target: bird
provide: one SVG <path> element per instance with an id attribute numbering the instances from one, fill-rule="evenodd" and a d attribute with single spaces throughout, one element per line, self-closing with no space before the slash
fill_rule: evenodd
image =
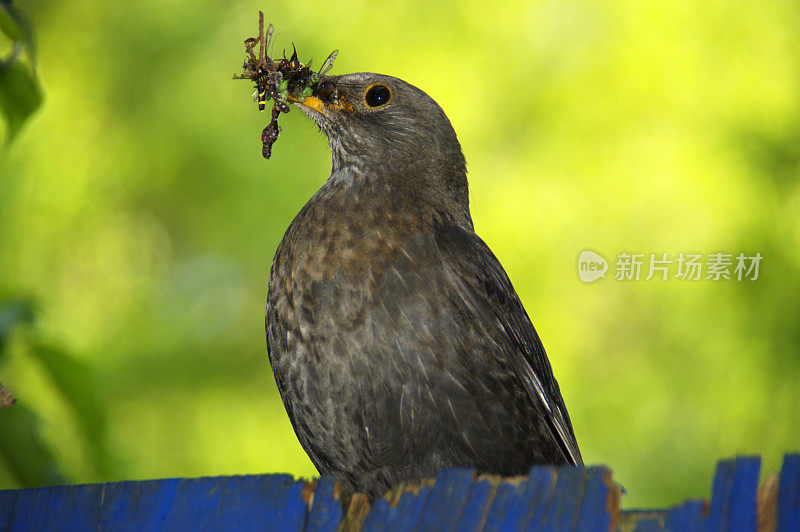
<path id="1" fill-rule="evenodd" d="M 424 91 L 400 79 L 375 72 L 325 76 L 309 97 L 289 100 L 319 126 L 329 140 L 332 156 L 331 174 L 290 223 L 274 255 L 269 276 L 265 322 L 269 360 L 283 403 L 299 441 L 320 474 L 333 476 L 345 489 L 377 498 L 393 487 L 433 477 L 442 469 L 456 467 L 505 476 L 526 474 L 534 464 L 583 466 L 571 421 L 543 345 L 505 270 L 485 242 L 475 232 L 470 212 L 466 162 L 453 126 L 440 106 Z"/>

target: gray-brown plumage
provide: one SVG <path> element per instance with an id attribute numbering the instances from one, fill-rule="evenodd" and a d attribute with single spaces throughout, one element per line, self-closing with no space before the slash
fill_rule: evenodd
<path id="1" fill-rule="evenodd" d="M 274 257 L 269 282 L 266 318 L 268 350 L 276 381 L 297 436 L 321 474 L 331 474 L 355 490 L 377 497 L 394 484 L 431 477 L 444 467 L 468 466 L 484 472 L 512 475 L 525 473 L 534 464 L 583 464 L 571 423 L 544 349 L 505 271 L 486 244 L 475 234 L 469 210 L 465 161 L 453 128 L 441 108 L 426 94 L 401 80 L 384 75 L 363 73 L 325 78 L 311 98 L 295 103 L 327 134 L 333 154 L 332 174 L 292 221 Z"/>

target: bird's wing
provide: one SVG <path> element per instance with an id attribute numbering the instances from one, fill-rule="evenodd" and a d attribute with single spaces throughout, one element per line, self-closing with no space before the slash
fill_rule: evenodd
<path id="1" fill-rule="evenodd" d="M 576 442 L 571 422 L 543 346 L 534 327 L 502 266 L 489 248 L 475 233 L 453 225 L 437 225 L 436 230 L 436 240 L 443 260 L 450 276 L 470 299 L 467 303 L 472 306 L 475 314 L 487 320 L 495 320 L 502 329 L 509 344 L 503 351 L 512 355 L 511 363 L 522 379 L 526 390 L 532 401 L 545 419 L 554 441 L 558 443 L 566 461 L 574 465 L 584 465 Z"/>

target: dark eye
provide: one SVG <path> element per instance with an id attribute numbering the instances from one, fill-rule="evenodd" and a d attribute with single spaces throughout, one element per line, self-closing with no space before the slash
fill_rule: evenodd
<path id="1" fill-rule="evenodd" d="M 392 94 L 389 88 L 383 85 L 374 85 L 369 87 L 364 96 L 364 100 L 367 106 L 372 108 L 379 107 L 387 103 L 391 100 Z"/>

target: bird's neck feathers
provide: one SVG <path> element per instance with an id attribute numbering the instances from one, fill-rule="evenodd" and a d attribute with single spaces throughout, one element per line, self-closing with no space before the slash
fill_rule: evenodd
<path id="1" fill-rule="evenodd" d="M 341 142 L 334 136 L 329 137 L 332 154 L 332 172 L 321 193 L 336 191 L 341 194 L 389 194 L 424 218 L 450 223 L 471 230 L 473 226 L 470 214 L 466 164 L 460 145 L 453 134 L 452 142 L 432 144 L 415 144 L 413 152 L 396 148 L 389 143 L 374 146 L 369 149 L 356 151 Z M 408 142 L 401 145 L 409 146 Z"/>

